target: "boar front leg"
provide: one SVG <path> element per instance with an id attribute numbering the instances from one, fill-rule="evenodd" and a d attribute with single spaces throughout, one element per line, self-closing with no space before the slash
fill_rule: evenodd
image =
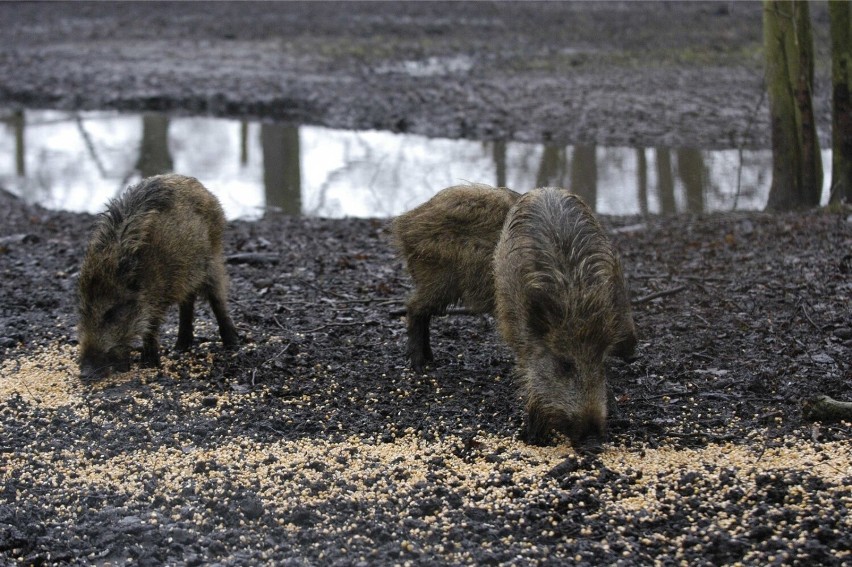
<path id="1" fill-rule="evenodd" d="M 422 372 L 426 364 L 434 360 L 430 344 L 430 338 L 429 327 L 431 319 L 431 314 L 427 312 L 423 313 L 413 314 L 409 311 L 408 318 L 408 338 L 406 354 L 410 360 L 412 368 L 418 372 Z"/>
<path id="2" fill-rule="evenodd" d="M 141 361 L 142 366 L 146 368 L 159 368 L 160 366 L 159 344 L 156 331 L 147 333 L 143 338 L 143 343 Z"/>

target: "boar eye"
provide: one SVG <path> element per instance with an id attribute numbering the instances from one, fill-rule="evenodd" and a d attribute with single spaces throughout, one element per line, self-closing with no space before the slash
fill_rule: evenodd
<path id="1" fill-rule="evenodd" d="M 568 374 L 572 374 L 575 370 L 575 366 L 572 360 L 567 358 L 559 358 L 558 361 L 559 370 L 563 373 Z"/>
<path id="2" fill-rule="evenodd" d="M 134 308 L 136 302 L 128 301 L 115 306 L 106 311 L 103 316 L 103 322 L 106 324 L 114 323 L 129 314 Z"/>

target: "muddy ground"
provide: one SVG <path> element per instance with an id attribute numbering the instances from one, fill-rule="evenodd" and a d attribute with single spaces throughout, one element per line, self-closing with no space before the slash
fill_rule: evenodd
<path id="1" fill-rule="evenodd" d="M 603 219 L 621 251 L 641 336 L 638 360 L 629 366 L 613 360 L 608 369 L 616 406 L 606 450 L 598 457 L 578 455 L 559 437 L 547 447 L 528 447 L 518 439 L 523 415 L 512 384 L 512 354 L 499 340 L 490 317 L 448 316 L 434 322 L 435 367 L 418 376 L 403 362 L 404 319 L 396 313 L 411 285 L 389 243 L 385 220 L 324 220 L 270 215 L 256 222 L 231 222 L 226 236 L 233 316 L 245 342 L 238 352 L 223 351 L 207 309 L 200 309 L 196 348 L 180 356 L 167 347 L 162 371 L 138 369 L 86 387 L 76 377 L 75 282 L 92 216 L 40 210 L 0 191 L 0 563 L 41 564 L 589 564 L 852 564 L 852 426 L 804 420 L 801 401 L 816 392 L 849 401 L 852 390 L 852 219 L 849 211 Z M 759 4 L 711 4 L 179 4 L 0 4 L 0 102 L 62 108 L 147 108 L 282 118 L 340 127 L 378 127 L 440 135 L 622 144 L 767 147 L 766 123 L 760 109 Z M 162 329 L 166 346 L 176 339 L 175 312 Z"/>

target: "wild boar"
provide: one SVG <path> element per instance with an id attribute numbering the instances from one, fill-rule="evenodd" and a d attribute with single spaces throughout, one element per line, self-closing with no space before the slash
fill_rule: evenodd
<path id="1" fill-rule="evenodd" d="M 78 292 L 79 308 L 79 360 L 81 376 L 85 381 L 106 377 L 112 370 L 125 371 L 129 369 L 132 342 L 142 337 L 142 365 L 148 367 L 160 366 L 158 332 L 168 308 L 174 304 L 179 304 L 179 326 L 176 349 L 185 350 L 192 345 L 194 305 L 197 296 L 207 297 L 217 321 L 224 346 L 231 348 L 239 343 L 237 331 L 228 313 L 226 303 L 228 280 L 223 260 L 222 237 L 226 221 L 220 203 L 197 179 L 176 174 L 167 174 L 146 178 L 108 203 L 106 211 L 100 214 L 92 233 L 80 271 Z"/>
<path id="2" fill-rule="evenodd" d="M 430 317 L 445 313 L 448 306 L 460 303 L 473 313 L 491 313 L 494 308 L 493 255 L 507 212 L 521 195 L 508 189 L 479 184 L 451 186 L 442 190 L 425 203 L 395 218 L 391 226 L 393 237 L 416 288 L 406 302 L 408 334 L 407 353 L 413 369 L 419 372 L 433 359 L 429 335 Z"/>
<path id="3" fill-rule="evenodd" d="M 543 443 L 552 427 L 566 434 L 577 448 L 597 448 L 604 437 L 607 414 L 607 388 L 604 359 L 610 353 L 626 358 L 632 357 L 636 344 L 636 333 L 618 254 L 589 207 L 578 197 L 563 189 L 545 188 L 534 190 L 522 196 L 508 214 L 494 256 L 496 315 L 500 333 L 515 353 L 521 393 L 526 405 L 527 418 L 525 440 L 535 444 Z"/>

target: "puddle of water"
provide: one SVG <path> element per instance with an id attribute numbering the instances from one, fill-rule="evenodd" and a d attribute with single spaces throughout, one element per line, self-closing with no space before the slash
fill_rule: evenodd
<path id="1" fill-rule="evenodd" d="M 172 170 L 196 177 L 220 198 L 229 218 L 257 219 L 270 209 L 287 214 L 326 217 L 391 217 L 414 207 L 444 187 L 469 181 L 508 186 L 521 192 L 544 185 L 571 187 L 601 214 L 619 215 L 763 209 L 771 181 L 771 151 L 707 151 L 691 149 L 567 146 L 440 139 L 376 131 L 355 131 L 214 118 L 174 117 L 156 113 L 134 114 L 101 111 L 81 112 L 31 110 L 0 113 L 0 187 L 48 208 L 93 213 L 101 211 L 106 201 L 145 176 Z M 825 171 L 830 171 L 830 151 L 822 152 Z M 829 174 L 821 202 L 827 202 Z"/>

